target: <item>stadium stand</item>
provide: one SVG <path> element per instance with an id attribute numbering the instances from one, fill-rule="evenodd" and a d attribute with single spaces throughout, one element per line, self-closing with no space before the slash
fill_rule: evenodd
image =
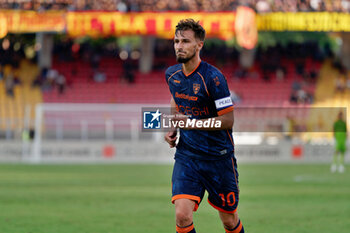
<path id="1" fill-rule="evenodd" d="M 22 129 L 24 125 L 23 121 L 26 109 L 27 107 L 29 112 L 26 114 L 30 114 L 31 119 L 34 119 L 34 108 L 36 104 L 42 102 L 42 94 L 40 89 L 31 87 L 32 80 L 37 76 L 38 69 L 36 65 L 27 60 L 22 60 L 20 63 L 18 68 L 12 68 L 8 65 L 6 65 L 3 74 L 3 79 L 0 80 L 0 119 L 3 119 L 0 123 L 0 128 L 4 130 L 7 127 L 18 130 Z M 6 83 L 10 76 L 10 72 L 17 73 L 18 77 L 18 84 L 13 85 L 13 93 L 9 93 L 6 87 Z"/>
<path id="2" fill-rule="evenodd" d="M 106 80 L 102 82 L 98 81 L 95 81 L 93 77 L 94 71 L 90 64 L 82 61 L 72 62 L 54 62 L 53 68 L 58 70 L 58 72 L 63 74 L 67 77 L 68 83 L 68 89 L 64 94 L 60 94 L 58 90 L 48 91 L 44 92 L 44 101 L 47 102 L 95 103 L 166 103 L 170 100 L 170 96 L 163 78 L 163 72 L 153 72 L 143 75 L 137 71 L 134 83 L 129 83 L 123 79 L 123 72 L 122 63 L 120 60 L 111 58 L 102 58 L 100 68 L 106 76 Z"/>
<path id="3" fill-rule="evenodd" d="M 322 75 L 320 77 L 317 87 L 315 91 L 315 98 L 317 101 L 317 106 L 324 107 L 334 107 L 338 106 L 350 108 L 350 97 L 349 72 L 345 72 L 345 73 L 341 70 L 334 66 L 331 61 L 327 61 L 324 65 L 321 71 Z M 344 86 L 339 89 L 337 81 L 339 79 L 343 79 Z"/>
<path id="4" fill-rule="evenodd" d="M 88 44 L 82 44 L 79 53 L 70 52 L 62 54 L 61 51 L 72 51 L 68 48 L 64 49 L 56 48 L 52 69 L 66 78 L 67 87 L 63 94 L 55 87 L 42 87 L 44 102 L 53 103 L 65 102 L 72 103 L 151 103 L 168 104 L 170 97 L 169 91 L 164 79 L 164 72 L 167 67 L 176 63 L 174 54 L 169 52 L 172 48 L 172 42 L 167 40 L 159 40 L 156 44 L 153 70 L 149 73 L 145 74 L 138 71 L 138 59 L 130 59 L 124 60 L 115 54 L 120 54 L 120 49 L 111 53 L 107 50 L 96 51 L 94 56 L 89 55 L 92 49 Z M 238 99 L 237 104 L 265 106 L 269 105 L 280 106 L 289 104 L 293 92 L 307 95 L 303 97 L 296 97 L 293 103 L 312 103 L 312 98 L 315 88 L 315 80 L 323 60 L 318 59 L 319 53 L 317 47 L 311 44 L 300 45 L 291 44 L 285 48 L 276 47 L 267 50 L 257 49 L 257 59 L 252 67 L 246 70 L 239 65 L 238 53 L 235 49 L 216 45 L 214 49 L 203 49 L 203 60 L 215 65 L 221 70 L 227 79 L 230 90 L 236 94 Z M 267 53 L 270 59 L 266 59 Z"/>
<path id="5" fill-rule="evenodd" d="M 118 59 L 114 58 L 102 58 L 100 68 L 106 74 L 106 81 L 102 82 L 98 82 L 94 81 L 92 76 L 94 72 L 89 63 L 81 61 L 71 62 L 67 62 L 55 60 L 53 68 L 66 76 L 69 86 L 66 92 L 62 94 L 56 89 L 44 91 L 43 97 L 45 102 L 70 102 L 75 103 L 79 102 L 88 103 L 168 103 L 170 98 L 167 85 L 164 80 L 164 71 L 153 71 L 149 74 L 135 73 L 135 82 L 129 83 L 122 78 L 123 74 L 122 62 Z M 290 60 L 285 60 L 282 65 L 286 67 L 286 73 L 283 80 L 279 80 L 276 76 L 275 72 L 270 72 L 271 78 L 264 80 L 262 73 L 263 73 L 261 65 L 256 64 L 255 69 L 251 76 L 249 74 L 244 78 L 237 76 L 238 65 L 227 64 L 221 68 L 224 74 L 227 78 L 230 89 L 240 96 L 242 105 L 278 105 L 287 104 L 289 100 L 294 82 L 305 82 L 302 77 L 295 75 L 294 69 L 294 63 Z M 306 70 L 308 72 L 315 67 L 319 67 L 321 63 L 308 59 Z M 315 87 L 314 83 L 306 83 L 304 88 L 308 92 L 313 93 Z M 168 61 L 170 64 L 175 62 Z M 252 77 L 255 73 L 256 77 Z"/>
<path id="6" fill-rule="evenodd" d="M 176 63 L 172 50 L 172 41 L 166 40 L 157 41 L 155 51 L 155 57 L 152 72 L 145 74 L 138 71 L 139 60 L 135 59 L 123 60 L 120 54 L 123 48 L 114 48 L 112 52 L 101 46 L 100 51 L 94 51 L 93 43 L 80 44 L 79 52 L 75 50 L 76 45 L 73 40 L 68 40 L 58 41 L 54 51 L 52 68 L 39 71 L 36 64 L 26 60 L 19 62 L 18 70 L 20 85 L 16 85 L 14 92 L 14 98 L 8 96 L 5 91 L 5 78 L 0 83 L 1 119 L 15 119 L 24 119 L 26 105 L 30 107 L 31 111 L 32 126 L 34 122 L 34 107 L 36 103 L 120 103 L 169 104 L 170 96 L 164 77 L 164 72 L 167 67 Z M 311 104 L 316 87 L 316 78 L 311 78 L 313 72 L 320 69 L 323 60 L 318 58 L 319 56 L 313 45 L 290 45 L 283 49 L 277 46 L 266 50 L 257 47 L 255 62 L 251 68 L 245 69 L 239 65 L 239 52 L 234 49 L 215 44 L 215 49 L 211 48 L 209 39 L 207 49 L 203 49 L 203 60 L 215 65 L 223 72 L 228 81 L 229 88 L 236 96 L 236 102 L 238 106 L 285 107 L 292 107 L 298 104 Z M 308 97 L 297 97 L 291 102 L 291 96 L 294 91 L 302 93 Z M 64 77 L 64 89 L 60 89 L 57 83 L 58 77 Z M 24 120 L 15 127 L 22 128 Z M 9 125 L 3 121 L 2 130 Z M 7 61 L 7 63 L 12 65 L 13 61 Z M 262 118 L 268 115 L 261 115 Z"/>

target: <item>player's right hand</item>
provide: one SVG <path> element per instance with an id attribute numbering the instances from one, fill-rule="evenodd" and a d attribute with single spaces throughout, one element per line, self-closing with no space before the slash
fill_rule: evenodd
<path id="1" fill-rule="evenodd" d="M 172 148 L 176 146 L 177 135 L 177 131 L 176 129 L 174 130 L 167 132 L 165 136 L 164 137 L 165 141 L 169 144 L 170 148 Z"/>

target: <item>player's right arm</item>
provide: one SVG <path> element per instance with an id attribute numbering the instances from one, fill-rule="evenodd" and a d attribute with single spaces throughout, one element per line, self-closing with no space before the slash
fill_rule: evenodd
<path id="1" fill-rule="evenodd" d="M 171 128 L 171 130 L 165 134 L 164 138 L 167 143 L 169 144 L 170 148 L 172 148 L 176 146 L 177 134 L 177 129 L 175 128 Z M 170 103 L 171 107 L 171 114 L 175 114 L 176 110 L 176 104 L 172 96 L 171 99 Z"/>

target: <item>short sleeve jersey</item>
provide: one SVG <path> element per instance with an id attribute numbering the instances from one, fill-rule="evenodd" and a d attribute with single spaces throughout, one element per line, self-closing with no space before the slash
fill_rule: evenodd
<path id="1" fill-rule="evenodd" d="M 229 112 L 233 111 L 233 106 L 226 80 L 222 73 L 215 67 L 203 61 L 201 61 L 192 73 L 185 75 L 182 70 L 182 64 L 175 65 L 168 68 L 165 74 L 170 91 L 176 104 L 177 110 L 181 113 L 190 116 L 191 119 L 205 119 L 219 116 Z M 180 137 L 175 156 L 178 154 L 202 159 L 217 159 L 233 152 L 234 146 L 232 135 L 232 129 L 228 130 L 186 130 L 180 129 Z"/>

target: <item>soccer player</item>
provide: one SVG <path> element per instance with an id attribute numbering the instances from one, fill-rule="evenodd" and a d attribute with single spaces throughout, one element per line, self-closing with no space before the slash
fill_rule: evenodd
<path id="1" fill-rule="evenodd" d="M 343 118 L 343 112 L 339 112 L 337 121 L 334 123 L 333 128 L 335 143 L 335 152 L 333 158 L 333 162 L 331 166 L 331 172 L 336 172 L 337 168 L 337 162 L 339 156 L 338 168 L 338 170 L 341 174 L 345 171 L 344 164 L 344 157 L 346 150 L 347 129 L 346 123 Z"/>
<path id="2" fill-rule="evenodd" d="M 205 190 L 208 192 L 208 201 L 218 212 L 226 233 L 244 233 L 244 229 L 237 212 L 237 207 L 239 199 L 238 176 L 237 167 L 232 136 L 232 129 L 234 120 L 233 111 L 233 105 L 225 77 L 218 69 L 200 59 L 200 52 L 203 46 L 206 32 L 200 24 L 192 19 L 185 19 L 180 21 L 176 27 L 174 41 L 174 47 L 178 64 L 168 68 L 165 75 L 172 96 L 171 106 L 184 116 L 176 115 L 172 121 L 176 123 L 187 120 L 196 121 L 196 124 L 188 124 L 180 128 L 180 138 L 176 145 L 177 129 L 170 130 L 165 136 L 165 140 L 169 143 L 170 147 L 176 147 L 175 160 L 172 179 L 172 201 L 175 205 L 176 233 L 196 233 L 193 223 L 193 212 L 197 210 L 202 200 Z M 213 127 L 201 127 L 205 121 L 212 121 L 222 123 Z"/>

